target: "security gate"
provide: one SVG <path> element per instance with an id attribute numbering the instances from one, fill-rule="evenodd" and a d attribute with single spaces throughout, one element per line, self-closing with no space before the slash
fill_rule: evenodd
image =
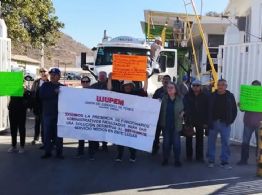
<path id="1" fill-rule="evenodd" d="M 262 42 L 258 42 L 254 43 L 238 44 L 219 46 L 219 53 L 218 57 L 219 61 L 219 76 L 222 77 L 228 81 L 228 88 L 235 96 L 237 102 L 239 102 L 240 85 L 245 84 L 250 85 L 253 80 L 258 80 L 262 81 Z M 237 118 L 235 122 L 232 126 L 232 131 L 231 136 L 232 140 L 242 142 L 242 135 L 244 126 L 243 123 L 243 117 L 244 113 L 239 111 Z M 252 144 L 255 144 L 255 139 L 253 136 Z"/>

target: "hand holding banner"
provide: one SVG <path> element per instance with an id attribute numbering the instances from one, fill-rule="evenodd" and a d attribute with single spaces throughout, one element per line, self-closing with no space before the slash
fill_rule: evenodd
<path id="1" fill-rule="evenodd" d="M 114 54 L 113 57 L 113 71 L 112 75 L 113 80 L 121 80 L 140 81 L 145 81 L 146 79 L 147 58 L 147 56 L 136 56 L 124 55 Z"/>
<path id="2" fill-rule="evenodd" d="M 240 109 L 244 111 L 258 112 L 262 112 L 262 87 L 260 86 L 255 86 L 241 85 L 240 94 Z"/>
<path id="3" fill-rule="evenodd" d="M 59 95 L 58 133 L 58 136 L 66 138 L 71 138 L 80 140 L 103 141 L 151 152 L 155 134 L 160 108 L 160 102 L 157 100 L 137 96 L 118 93 L 103 90 L 85 89 L 80 89 L 61 87 L 61 91 Z M 72 101 L 72 93 L 75 99 L 76 100 Z"/>

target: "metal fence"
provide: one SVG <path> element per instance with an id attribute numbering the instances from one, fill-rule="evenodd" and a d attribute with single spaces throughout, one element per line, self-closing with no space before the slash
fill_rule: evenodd
<path id="1" fill-rule="evenodd" d="M 6 38 L 0 38 L 0 72 L 3 71 L 11 71 L 11 40 Z M 0 131 L 7 129 L 9 125 L 8 118 L 8 111 L 7 107 L 9 99 L 7 98 L 9 97 L 0 97 Z"/>
<path id="2" fill-rule="evenodd" d="M 256 42 L 257 43 L 237 44 L 220 46 L 219 49 L 218 59 L 219 61 L 219 75 L 228 81 L 228 89 L 235 95 L 237 103 L 239 101 L 240 85 L 245 84 L 251 84 L 253 80 L 262 80 L 262 43 Z M 243 117 L 244 113 L 239 111 L 237 118 L 235 122 L 232 126 L 232 131 L 231 136 L 232 140 L 242 142 L 243 124 Z M 255 140 L 253 136 L 252 140 L 252 144 L 255 144 Z"/>

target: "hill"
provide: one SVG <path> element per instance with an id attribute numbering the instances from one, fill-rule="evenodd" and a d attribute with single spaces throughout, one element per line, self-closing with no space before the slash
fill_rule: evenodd
<path id="1" fill-rule="evenodd" d="M 58 66 L 58 65 L 62 66 L 66 63 L 68 67 L 75 67 L 76 59 L 77 56 L 80 56 L 81 52 L 86 52 L 88 56 L 92 56 L 92 51 L 87 47 L 83 44 L 76 41 L 71 37 L 61 32 L 61 36 L 56 45 L 51 47 L 48 47 L 44 49 L 45 53 L 45 67 Z M 34 49 L 29 46 L 29 47 L 22 44 L 16 46 L 12 45 L 12 54 L 25 55 L 31 58 L 41 61 L 41 50 L 39 49 Z"/>

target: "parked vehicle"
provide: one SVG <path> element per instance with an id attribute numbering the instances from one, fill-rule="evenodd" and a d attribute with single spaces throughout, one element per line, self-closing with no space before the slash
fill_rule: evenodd
<path id="1" fill-rule="evenodd" d="M 148 93 L 153 94 L 155 90 L 161 86 L 161 78 L 166 74 L 170 75 L 175 80 L 177 77 L 177 49 L 162 49 L 158 57 L 155 61 L 151 61 L 150 57 L 150 45 L 144 40 L 126 36 L 122 36 L 109 40 L 106 35 L 105 35 L 102 43 L 98 44 L 97 48 L 93 48 L 94 53 L 94 63 L 86 63 L 85 58 L 82 53 L 81 61 L 81 65 L 82 69 L 91 72 L 92 76 L 97 76 L 100 71 L 104 71 L 108 73 L 112 72 L 113 56 L 115 54 L 120 54 L 142 56 L 148 56 L 147 72 L 152 75 L 149 79 L 149 84 Z"/>

